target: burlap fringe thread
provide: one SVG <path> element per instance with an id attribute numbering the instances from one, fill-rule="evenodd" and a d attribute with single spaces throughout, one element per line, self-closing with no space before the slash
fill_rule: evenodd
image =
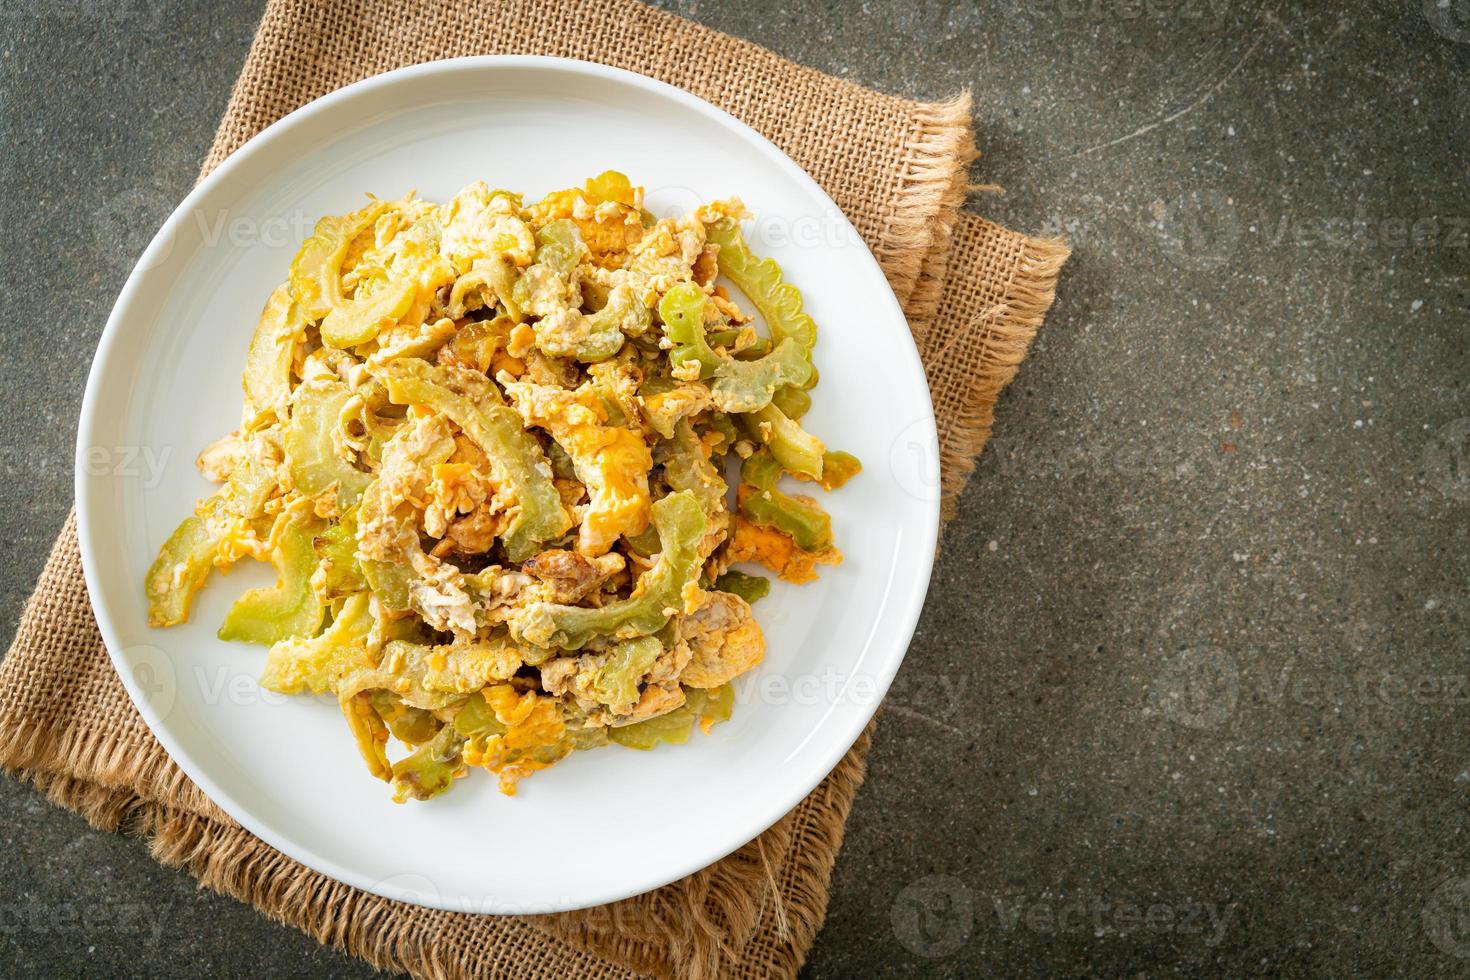
<path id="1" fill-rule="evenodd" d="M 979 156 L 971 127 L 971 94 L 966 90 L 950 100 L 924 106 L 917 118 L 917 135 L 907 144 L 914 148 L 902 164 L 895 201 L 905 202 L 901 211 L 895 204 L 885 216 L 881 244 L 875 255 L 896 296 L 909 298 L 904 307 L 909 321 L 930 322 L 938 308 L 939 289 L 948 263 L 948 245 L 965 193 L 965 182 L 970 164 Z M 927 280 L 930 285 L 923 291 L 918 287 Z"/>

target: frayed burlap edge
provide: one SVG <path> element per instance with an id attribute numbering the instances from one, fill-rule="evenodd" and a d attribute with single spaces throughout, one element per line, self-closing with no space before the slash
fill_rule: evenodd
<path id="1" fill-rule="evenodd" d="M 971 93 L 967 89 L 946 102 L 919 104 L 915 129 L 907 143 L 909 148 L 899 174 L 897 192 L 886 216 L 874 254 L 911 322 L 931 318 L 937 308 L 938 287 L 920 297 L 916 288 L 927 270 L 936 260 L 943 267 L 948 261 L 947 245 L 964 196 L 965 178 L 970 164 L 977 156 L 971 123 Z M 938 280 L 943 280 L 943 268 L 938 269 Z"/>
<path id="2" fill-rule="evenodd" d="M 991 433 L 996 399 L 1016 374 L 1055 297 L 1056 284 L 1062 268 L 1071 253 L 1064 239 L 1027 239 L 1001 304 L 973 318 L 965 330 L 981 333 L 983 355 L 962 408 L 954 417 L 940 420 L 942 490 L 941 517 L 946 522 L 954 516 L 958 500 Z"/>
<path id="3" fill-rule="evenodd" d="M 49 727 L 33 723 L 23 723 L 7 732 L 5 745 L 0 750 L 0 769 L 21 773 L 75 773 L 91 784 L 108 791 L 125 791 L 145 801 L 162 802 L 198 813 L 220 822 L 234 824 L 233 820 L 208 799 L 169 758 L 139 761 L 141 747 L 107 733 L 91 731 L 81 734 L 68 730 L 59 735 Z M 77 807 L 71 807 L 92 821 L 93 815 Z"/>

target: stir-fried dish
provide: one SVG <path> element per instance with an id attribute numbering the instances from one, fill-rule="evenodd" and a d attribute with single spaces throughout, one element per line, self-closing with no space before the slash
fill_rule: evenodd
<path id="1" fill-rule="evenodd" d="M 320 221 L 266 304 L 246 355 L 242 425 L 199 454 L 198 469 L 218 486 L 164 543 L 145 583 L 152 625 L 181 624 L 210 572 L 248 557 L 275 566 L 276 585 L 247 591 L 228 611 L 218 636 L 268 647 L 260 684 L 276 692 L 335 696 L 370 773 L 392 784 L 395 800 L 432 798 L 477 765 L 498 774 L 501 790 L 582 748 L 680 743 L 731 715 L 734 678 L 761 662 L 765 642 L 750 605 L 768 591 L 769 580 L 731 567 L 755 562 L 791 583 L 815 579 L 817 565 L 840 562 L 827 514 L 812 497 L 780 489 L 786 475 L 832 491 L 860 469 L 852 455 L 828 450 L 799 423 L 811 400 L 816 326 L 775 262 L 752 255 L 738 224 L 747 214 L 738 199 L 715 201 L 681 217 L 658 219 L 643 207 L 643 191 L 612 170 L 534 203 L 476 182 L 442 206 L 409 196 Z M 406 747 L 389 760 L 390 736 Z"/>

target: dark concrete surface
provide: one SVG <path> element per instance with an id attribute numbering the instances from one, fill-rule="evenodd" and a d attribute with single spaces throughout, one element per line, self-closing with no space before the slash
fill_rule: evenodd
<path id="1" fill-rule="evenodd" d="M 983 157 L 976 177 L 1007 189 L 971 205 L 1013 228 L 1067 234 L 1076 245 L 1050 322 L 1000 409 L 1000 423 L 946 537 L 924 617 L 884 719 L 836 874 L 829 918 L 807 975 L 1457 975 L 1470 973 L 1470 457 L 1470 193 L 1470 12 L 1463 0 L 1282 4 L 1221 0 L 879 0 L 676 3 L 677 11 L 816 67 L 892 93 L 932 99 L 972 86 Z M 72 440 L 86 369 L 104 318 L 136 254 L 193 180 L 251 37 L 259 4 L 186 6 L 145 0 L 8 0 L 0 10 L 0 396 L 5 424 L 0 482 L 0 617 L 10 631 L 70 503 Z M 0 779 L 0 974 L 23 976 L 369 975 L 365 967 L 151 862 L 140 842 L 98 833 L 15 782 Z"/>

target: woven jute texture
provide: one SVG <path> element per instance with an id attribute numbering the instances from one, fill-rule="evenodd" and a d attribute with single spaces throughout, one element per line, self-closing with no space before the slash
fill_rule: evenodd
<path id="1" fill-rule="evenodd" d="M 974 149 L 967 96 L 932 105 L 877 94 L 782 60 L 765 50 L 626 0 L 541 0 L 532 4 L 476 0 L 430 5 L 272 0 L 203 169 L 207 173 L 259 130 L 299 106 L 350 82 L 404 65 L 469 54 L 534 53 L 598 61 L 668 81 L 720 106 L 767 136 L 806 169 L 843 209 L 874 252 L 904 308 L 928 374 L 940 431 L 942 487 L 948 502 L 958 493 L 990 431 L 994 399 L 1015 373 L 1049 305 L 1067 250 L 1061 242 L 1027 238 L 960 211 Z M 72 519 L 60 535 L 0 670 L 0 764 L 105 830 L 129 829 L 148 840 L 155 858 L 377 966 L 433 977 L 793 976 L 826 915 L 830 875 L 863 769 L 871 726 L 833 773 L 797 808 L 736 853 L 685 880 L 609 906 L 555 915 L 512 918 L 450 914 L 391 902 L 329 880 L 270 849 L 221 812 L 174 765 L 138 716 L 112 669 L 88 605 Z"/>

